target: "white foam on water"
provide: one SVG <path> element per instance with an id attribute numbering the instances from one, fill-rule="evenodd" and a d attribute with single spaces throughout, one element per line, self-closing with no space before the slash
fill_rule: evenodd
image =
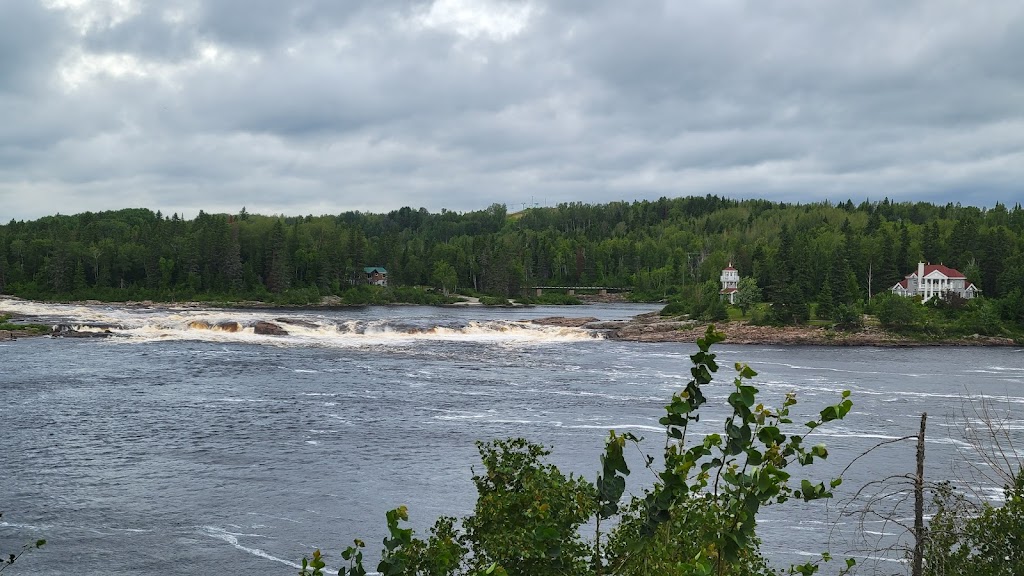
<path id="1" fill-rule="evenodd" d="M 991 366 L 990 369 L 997 372 L 1004 372 L 1008 371 L 1015 372 L 1024 372 L 1024 367 L 1013 367 L 995 366 Z"/>
<path id="2" fill-rule="evenodd" d="M 777 362 L 762 361 L 755 363 L 759 366 L 764 365 L 770 365 L 781 366 L 795 370 L 801 370 L 824 371 L 840 373 L 858 374 L 881 375 L 900 376 L 918 378 L 927 377 L 927 374 L 907 373 L 887 372 L 851 370 L 821 366 L 806 366 Z"/>
<path id="3" fill-rule="evenodd" d="M 905 559 L 893 558 L 882 557 L 876 556 L 867 556 L 863 558 L 868 561 L 875 562 L 885 562 L 901 564 L 906 564 L 909 562 Z"/>
<path id="4" fill-rule="evenodd" d="M 937 445 L 952 445 L 967 449 L 972 449 L 975 447 L 967 442 L 951 438 L 942 438 L 934 439 L 926 437 L 926 443 Z"/>
<path id="5" fill-rule="evenodd" d="M 99 527 L 104 530 L 108 530 L 117 532 L 136 533 L 152 533 L 154 530 L 145 529 L 121 528 L 106 526 Z"/>
<path id="6" fill-rule="evenodd" d="M 541 394 L 547 394 L 567 396 L 590 397 L 606 398 L 610 400 L 627 401 L 635 402 L 636 401 L 653 401 L 660 402 L 664 401 L 664 397 L 618 395 L 594 392 L 580 391 L 550 390 L 532 388 L 525 390 L 527 392 Z"/>
<path id="7" fill-rule="evenodd" d="M 238 536 L 255 537 L 265 537 L 258 534 L 245 534 L 229 532 L 223 529 L 211 526 L 203 526 L 204 533 L 208 536 L 224 541 L 237 549 L 255 556 L 280 563 L 297 569 L 301 569 L 301 565 L 272 555 L 260 549 L 247 547 L 239 543 Z"/>
<path id="8" fill-rule="evenodd" d="M 440 409 L 432 409 L 430 410 L 444 413 L 433 417 L 432 419 L 453 422 L 478 422 L 486 424 L 512 424 L 546 426 L 569 429 L 623 430 L 630 429 L 645 430 L 657 432 L 665 432 L 665 427 L 645 424 L 566 424 L 559 420 L 495 418 L 494 411 L 482 412 L 475 412 Z"/>
<path id="9" fill-rule="evenodd" d="M 265 310 L 209 310 L 166 307 L 141 309 L 123 306 L 53 304 L 0 298 L 0 309 L 22 316 L 37 316 L 55 318 L 81 332 L 97 332 L 108 331 L 115 336 L 107 342 L 122 343 L 142 343 L 158 341 L 204 341 L 224 343 L 248 343 L 284 347 L 295 346 L 360 347 L 409 343 L 420 341 L 454 341 L 522 345 L 603 340 L 603 333 L 577 328 L 535 325 L 531 323 L 499 320 L 485 321 L 471 321 L 461 326 L 416 326 L 398 325 L 386 319 L 368 321 L 348 320 L 337 324 L 321 316 L 308 313 L 297 313 L 295 318 L 274 318 Z M 287 331 L 288 336 L 256 335 L 253 327 L 259 321 L 272 322 Z"/>
<path id="10" fill-rule="evenodd" d="M 269 514 L 254 512 L 249 512 L 248 515 L 252 515 L 257 516 L 266 517 L 274 519 L 281 520 L 298 524 L 302 523 L 301 521 L 285 517 L 271 515 Z"/>
<path id="11" fill-rule="evenodd" d="M 637 424 L 612 424 L 608 425 L 573 425 L 565 426 L 566 428 L 579 429 L 591 429 L 614 430 L 635 429 L 642 430 L 646 430 L 658 432 L 665 432 L 665 427 L 661 426 L 657 426 Z"/>
<path id="12" fill-rule="evenodd" d="M 40 526 L 26 524 L 12 523 L 4 521 L 0 521 L 0 527 L 7 527 L 24 529 L 31 530 L 45 530 L 51 528 L 48 525 Z"/>
<path id="13" fill-rule="evenodd" d="M 822 433 L 822 436 L 834 438 L 860 438 L 886 440 L 897 440 L 902 437 L 874 433 L 846 432 L 833 432 L 831 433 Z"/>

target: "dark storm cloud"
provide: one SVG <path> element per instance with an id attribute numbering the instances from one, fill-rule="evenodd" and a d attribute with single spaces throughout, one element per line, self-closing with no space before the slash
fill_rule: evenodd
<path id="1" fill-rule="evenodd" d="M 1024 200 L 1024 33 L 1024 5 L 1008 1 L 969 3 L 952 0 L 901 2 L 690 1 L 686 2 L 583 0 L 556 3 L 458 0 L 365 2 L 240 0 L 149 2 L 134 0 L 7 0 L 0 12 L 0 219 L 140 205 L 193 215 L 200 209 L 303 213 L 393 209 L 403 205 L 469 210 L 500 201 L 514 209 L 526 202 L 589 202 L 706 193 L 796 201 L 892 198 L 987 205 Z"/>

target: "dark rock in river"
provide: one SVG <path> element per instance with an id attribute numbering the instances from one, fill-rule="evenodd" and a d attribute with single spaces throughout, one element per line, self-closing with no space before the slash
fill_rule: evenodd
<path id="1" fill-rule="evenodd" d="M 284 329 L 277 325 L 266 321 L 259 321 L 254 326 L 254 330 L 255 334 L 282 336 L 288 335 L 288 332 Z"/>
<path id="2" fill-rule="evenodd" d="M 242 327 L 238 322 L 232 321 L 227 321 L 216 324 L 215 328 L 220 331 L 228 332 L 232 332 L 232 333 L 241 331 Z"/>
<path id="3" fill-rule="evenodd" d="M 321 326 L 313 322 L 308 321 L 300 319 L 286 318 L 276 318 L 275 321 L 281 323 L 304 327 L 306 328 L 315 329 L 320 328 Z"/>
<path id="4" fill-rule="evenodd" d="M 73 326 L 65 324 L 59 324 L 52 327 L 51 334 L 52 337 L 74 338 L 103 338 L 112 336 L 114 334 L 108 329 L 104 329 L 100 331 L 92 330 L 78 330 Z"/>

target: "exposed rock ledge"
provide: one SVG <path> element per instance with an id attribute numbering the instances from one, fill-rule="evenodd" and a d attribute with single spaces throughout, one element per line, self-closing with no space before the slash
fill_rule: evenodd
<path id="1" fill-rule="evenodd" d="M 536 324 L 550 326 L 579 328 L 584 327 L 588 324 L 597 321 L 597 318 L 591 317 L 574 318 L 570 317 L 554 316 L 529 320 L 524 320 L 524 322 L 530 322 Z"/>
<path id="2" fill-rule="evenodd" d="M 727 343 L 736 344 L 779 345 L 866 346 L 900 347 L 915 346 L 1020 346 L 1012 338 L 975 335 L 967 337 L 932 340 L 919 340 L 886 331 L 876 327 L 870 327 L 857 331 L 838 331 L 816 326 L 783 327 L 757 326 L 742 322 L 716 323 L 716 328 L 725 334 Z M 693 343 L 705 333 L 707 322 L 667 318 L 662 318 L 655 312 L 637 316 L 627 321 L 599 322 L 592 318 L 566 318 L 556 317 L 531 320 L 538 324 L 604 330 L 609 339 L 640 342 L 674 342 Z"/>

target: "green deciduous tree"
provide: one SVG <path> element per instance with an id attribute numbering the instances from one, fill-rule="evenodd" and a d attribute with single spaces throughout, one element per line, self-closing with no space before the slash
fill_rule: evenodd
<path id="1" fill-rule="evenodd" d="M 578 574 L 586 572 L 589 559 L 589 549 L 578 530 L 596 511 L 597 495 L 594 486 L 582 478 L 565 477 L 555 466 L 541 461 L 550 453 L 541 447 L 519 438 L 477 444 L 485 469 L 483 473 L 472 477 L 479 493 L 474 514 L 463 522 L 472 553 L 474 569 L 483 569 L 495 562 L 511 574 Z"/>
<path id="2" fill-rule="evenodd" d="M 956 494 L 947 483 L 936 488 L 936 511 L 929 524 L 924 553 L 924 576 L 1017 576 L 1024 573 L 1024 469 L 1017 473 L 1013 483 L 1004 488 L 1005 503 L 999 507 L 984 503 L 980 510 L 963 496 Z"/>
<path id="3" fill-rule="evenodd" d="M 875 311 L 879 321 L 884 327 L 899 329 L 911 328 L 917 325 L 922 317 L 922 308 L 919 299 L 887 294 L 877 298 L 874 304 Z"/>
<path id="4" fill-rule="evenodd" d="M 738 284 L 738 290 L 735 296 L 735 305 L 739 307 L 745 316 L 748 310 L 760 302 L 762 298 L 762 293 L 756 281 L 753 277 L 742 277 Z"/>
<path id="5" fill-rule="evenodd" d="M 432 274 L 432 278 L 436 286 L 441 288 L 443 292 L 446 296 L 452 291 L 456 289 L 457 279 L 457 274 L 453 266 L 448 261 L 438 261 L 435 265 Z"/>

